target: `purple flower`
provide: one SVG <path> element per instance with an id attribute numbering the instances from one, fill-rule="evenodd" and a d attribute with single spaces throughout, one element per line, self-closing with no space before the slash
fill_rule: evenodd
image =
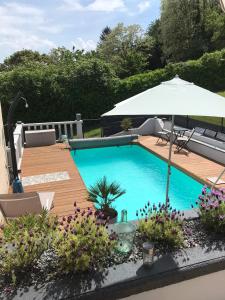
<path id="1" fill-rule="evenodd" d="M 222 221 L 225 219 L 225 215 L 219 215 L 219 220 Z"/>

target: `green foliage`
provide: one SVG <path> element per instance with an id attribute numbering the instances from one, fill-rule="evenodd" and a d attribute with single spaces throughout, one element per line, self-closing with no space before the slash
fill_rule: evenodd
<path id="1" fill-rule="evenodd" d="M 120 85 L 117 86 L 116 93 L 116 101 L 118 102 L 159 84 L 163 81 L 171 79 L 177 74 L 183 79 L 194 83 L 204 88 L 206 88 L 212 91 L 216 91 L 225 89 L 225 60 L 224 62 L 225 54 L 225 48 L 223 50 L 205 54 L 198 60 L 192 60 L 182 63 L 168 64 L 164 69 L 160 69 L 136 75 L 130 77 L 126 79 L 120 81 Z"/>
<path id="2" fill-rule="evenodd" d="M 2 64 L 0 64 L 0 70 L 10 70 L 17 66 L 25 66 L 33 65 L 36 63 L 42 64 L 46 64 L 50 63 L 51 60 L 48 55 L 44 54 L 41 54 L 37 51 L 28 50 L 24 49 L 26 50 L 17 51 L 10 56 L 11 57 L 6 58 Z"/>
<path id="3" fill-rule="evenodd" d="M 202 195 L 199 198 L 198 205 L 199 203 L 200 214 L 200 218 L 202 223 L 206 228 L 208 230 L 216 233 L 220 233 L 224 234 L 225 232 L 225 194 L 224 190 L 211 190 L 206 188 L 208 187 L 204 187 L 202 191 Z"/>
<path id="4" fill-rule="evenodd" d="M 205 45 L 204 41 L 203 26 L 203 5 L 202 1 L 190 0 L 191 1 L 181 0 L 175 0 L 171 1 L 167 0 L 162 0 L 161 11 L 161 36 L 163 48 L 163 52 L 167 61 L 183 61 L 194 58 L 199 57 L 203 54 Z"/>
<path id="5" fill-rule="evenodd" d="M 115 182 L 109 183 L 108 182 L 106 177 L 105 175 L 102 179 L 98 180 L 96 184 L 88 189 L 88 201 L 95 203 L 102 211 L 108 211 L 114 201 L 118 198 L 125 194 L 125 190 L 121 189 L 119 184 Z"/>
<path id="6" fill-rule="evenodd" d="M 9 102 L 16 94 L 20 89 L 24 95 L 27 99 L 29 104 L 29 109 L 25 111 L 23 106 L 19 105 L 15 113 L 15 121 L 20 120 L 27 122 L 74 120 L 76 113 L 81 112 L 84 118 L 92 118 L 97 117 L 113 106 L 113 89 L 117 82 L 117 78 L 110 65 L 103 62 L 98 59 L 92 58 L 81 59 L 73 63 L 54 65 L 34 65 L 33 67 L 21 66 L 7 72 L 0 72 L 0 88 L 1 100 L 3 111 L 3 116 L 6 118 L 7 111 L 9 106 Z"/>
<path id="7" fill-rule="evenodd" d="M 101 137 L 101 128 L 97 127 L 99 128 L 96 128 L 89 130 L 84 133 L 84 137 L 86 138 Z"/>
<path id="8" fill-rule="evenodd" d="M 75 206 L 75 216 L 63 217 L 59 222 L 57 217 L 49 216 L 45 210 L 41 215 L 27 215 L 10 221 L 3 227 L 1 227 L 0 236 L 0 281 L 7 278 L 12 280 L 15 284 L 18 279 L 18 274 L 24 274 L 24 272 L 32 272 L 37 265 L 35 265 L 45 251 L 50 249 L 54 255 L 49 257 L 48 265 L 52 264 L 54 258 L 54 265 L 57 266 L 56 273 L 61 273 L 73 271 L 81 271 L 94 270 L 101 267 L 109 257 L 113 248 L 114 248 L 116 236 L 113 231 L 110 235 L 107 230 L 107 220 L 102 220 L 100 215 L 93 212 L 90 208 L 86 211 L 82 211 Z"/>
<path id="9" fill-rule="evenodd" d="M 102 59 L 107 62 L 111 63 L 115 70 L 118 76 L 122 78 L 141 72 L 147 68 L 148 56 L 149 51 L 153 46 L 153 42 L 149 36 L 143 35 L 140 25 L 132 25 L 125 27 L 122 22 L 118 24 L 118 25 L 105 35 L 103 39 L 100 40 L 97 50 L 97 52 Z"/>
<path id="10" fill-rule="evenodd" d="M 108 26 L 106 26 L 102 31 L 101 35 L 100 36 L 100 41 L 104 41 L 106 39 L 107 35 L 111 33 L 111 28 Z"/>
<path id="11" fill-rule="evenodd" d="M 9 106 L 9 102 L 16 94 L 20 90 L 23 92 L 29 103 L 29 107 L 27 111 L 20 104 L 15 112 L 15 121 L 20 120 L 24 122 L 35 122 L 54 121 L 73 120 L 77 112 L 82 113 L 83 118 L 96 118 L 108 110 L 112 109 L 114 104 L 159 84 L 163 81 L 171 79 L 177 74 L 183 79 L 193 82 L 202 87 L 214 91 L 225 90 L 225 50 L 204 54 L 199 60 L 192 60 L 182 63 L 168 64 L 164 69 L 160 69 L 132 76 L 120 81 L 110 65 L 96 58 L 81 58 L 75 62 L 44 65 L 46 64 L 38 64 L 22 66 L 18 66 L 9 71 L 0 72 L 0 91 L 4 120 L 5 120 Z"/>
<path id="12" fill-rule="evenodd" d="M 157 20 L 151 23 L 148 28 L 146 34 L 147 36 L 151 37 L 152 41 L 152 46 L 148 55 L 149 56 L 148 63 L 148 69 L 151 70 L 164 67 L 165 63 L 165 61 L 162 50 L 161 33 L 161 23 L 159 19 L 157 19 Z"/>
<path id="13" fill-rule="evenodd" d="M 105 223 L 100 223 L 93 214 L 91 210 L 81 212 L 78 207 L 75 217 L 64 218 L 57 229 L 57 233 L 53 242 L 53 247 L 58 257 L 58 261 L 57 265 L 59 269 L 59 272 L 67 273 L 69 272 L 88 271 L 94 270 L 94 268 L 101 268 L 105 261 L 110 255 L 115 243 L 113 235 L 109 235 L 105 227 Z"/>
<path id="14" fill-rule="evenodd" d="M 15 280 L 17 273 L 20 272 L 25 271 L 27 267 L 32 267 L 40 257 L 44 251 L 48 249 L 49 245 L 51 242 L 53 232 L 57 222 L 56 218 L 48 216 L 47 212 L 43 211 L 41 215 L 27 215 L 14 220 L 10 220 L 3 228 L 1 235 L 0 244 L 0 275 L 12 275 L 14 280 Z"/>
<path id="15" fill-rule="evenodd" d="M 160 37 L 162 45 L 163 54 L 167 61 L 168 62 L 172 62 L 183 61 L 200 57 L 203 53 L 224 48 L 225 46 L 225 33 L 224 29 L 225 23 L 225 15 L 222 11 L 219 5 L 219 1 L 205 0 L 188 0 L 190 1 L 182 0 L 162 0 L 161 11 L 160 26 L 161 28 Z"/>
<path id="16" fill-rule="evenodd" d="M 158 211 L 155 205 L 151 208 L 147 210 L 147 207 L 141 210 L 141 215 L 145 215 L 145 219 L 141 219 L 138 225 L 138 229 L 143 239 L 149 241 L 157 243 L 159 247 L 160 246 L 174 248 L 178 248 L 183 245 L 184 239 L 182 228 L 182 221 L 179 220 L 180 212 L 176 212 L 174 209 L 172 212 L 169 208 L 166 210 L 164 205 L 160 205 Z"/>
<path id="17" fill-rule="evenodd" d="M 128 131 L 132 126 L 132 119 L 130 118 L 124 118 L 121 122 L 121 128 L 126 131 Z"/>

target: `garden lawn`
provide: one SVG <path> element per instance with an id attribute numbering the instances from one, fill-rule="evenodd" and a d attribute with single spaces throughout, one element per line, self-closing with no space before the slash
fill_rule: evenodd
<path id="1" fill-rule="evenodd" d="M 222 124 L 222 118 L 212 117 L 203 117 L 197 116 L 194 116 L 190 117 L 190 118 L 201 121 L 215 125 L 221 126 Z M 218 94 L 224 97 L 225 97 L 225 91 L 220 91 L 222 92 L 218 92 Z M 224 124 L 223 126 L 225 125 L 225 121 L 224 120 Z"/>

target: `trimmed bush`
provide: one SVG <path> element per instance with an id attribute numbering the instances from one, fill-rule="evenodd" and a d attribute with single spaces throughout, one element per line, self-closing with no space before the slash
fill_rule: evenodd
<path id="1" fill-rule="evenodd" d="M 4 118 L 5 120 L 8 108 L 8 103 L 16 94 L 20 89 L 28 100 L 29 106 L 27 112 L 24 108 L 22 104 L 17 107 L 15 114 L 15 120 L 21 120 L 25 122 L 60 121 L 67 120 L 74 120 L 77 112 L 82 113 L 84 118 L 93 118 L 97 117 L 113 106 L 114 95 L 114 87 L 118 79 L 115 74 L 110 65 L 103 62 L 97 59 L 88 59 L 84 60 L 80 60 L 72 64 L 66 65 L 51 65 L 35 64 L 31 66 L 18 67 L 6 72 L 0 72 L 0 92 Z"/>
<path id="2" fill-rule="evenodd" d="M 215 233 L 220 233 L 224 234 L 225 232 L 225 191 L 223 190 L 211 190 L 206 188 L 208 187 L 204 187 L 202 191 L 202 195 L 198 197 L 200 198 L 198 202 L 200 211 L 200 218 L 202 223 L 205 227 L 208 230 Z"/>
<path id="3" fill-rule="evenodd" d="M 6 119 L 8 107 L 8 103 L 16 94 L 20 90 L 23 92 L 29 103 L 29 109 L 26 111 L 20 104 L 15 113 L 15 118 L 24 122 L 55 121 L 71 120 L 75 119 L 76 112 L 82 113 L 83 118 L 98 118 L 103 113 L 113 108 L 114 104 L 159 84 L 163 81 L 170 80 L 177 74 L 183 79 L 193 82 L 198 85 L 213 91 L 225 90 L 225 48 L 223 50 L 205 54 L 199 59 L 173 64 L 168 64 L 164 69 L 160 69 L 132 76 L 125 79 L 121 80 L 116 76 L 111 65 L 95 58 L 80 59 L 72 63 L 61 63 L 57 65 L 46 65 L 38 63 L 31 65 L 15 67 L 13 70 L 0 72 L 0 92 L 4 119 Z"/>
<path id="4" fill-rule="evenodd" d="M 101 222 L 93 212 L 91 209 L 81 211 L 78 207 L 75 216 L 64 217 L 57 230 L 53 244 L 53 248 L 58 258 L 58 271 L 64 273 L 84 271 L 93 271 L 95 268 L 98 269 L 102 267 L 107 259 L 111 254 L 111 250 L 114 248 L 115 242 L 114 240 L 115 236 L 114 234 L 109 235 L 105 227 L 107 227 L 106 222 Z"/>
<path id="5" fill-rule="evenodd" d="M 182 222 L 179 217 L 181 215 L 180 211 L 172 210 L 172 208 L 166 208 L 164 204 L 160 204 L 157 208 L 154 204 L 152 208 L 149 208 L 149 204 L 139 211 L 143 219 L 139 220 L 138 229 L 143 239 L 149 241 L 157 243 L 158 247 L 173 248 L 179 248 L 183 245 L 184 241 L 182 226 Z"/>
<path id="6" fill-rule="evenodd" d="M 47 212 L 43 211 L 40 215 L 27 215 L 14 220 L 9 221 L 4 227 L 3 224 L 0 233 L 0 275 L 5 276 L 12 276 L 12 280 L 15 282 L 18 273 L 26 272 L 27 268 L 32 268 L 40 257 L 44 251 L 48 249 L 52 239 L 53 233 L 55 229 L 58 222 L 56 218 L 52 216 L 49 216 Z"/>

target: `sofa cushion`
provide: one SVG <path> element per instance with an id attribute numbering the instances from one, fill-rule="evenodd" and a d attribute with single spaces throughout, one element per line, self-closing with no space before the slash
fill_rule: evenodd
<path id="1" fill-rule="evenodd" d="M 202 133 L 203 135 L 206 129 L 205 128 L 197 127 L 195 129 L 195 133 L 198 133 L 202 135 Z"/>
<path id="2" fill-rule="evenodd" d="M 205 129 L 204 136 L 210 137 L 211 138 L 215 138 L 215 137 L 217 133 L 218 132 L 209 129 Z"/>
<path id="3" fill-rule="evenodd" d="M 225 133 L 218 132 L 216 136 L 216 140 L 217 139 L 221 141 L 225 142 Z"/>

